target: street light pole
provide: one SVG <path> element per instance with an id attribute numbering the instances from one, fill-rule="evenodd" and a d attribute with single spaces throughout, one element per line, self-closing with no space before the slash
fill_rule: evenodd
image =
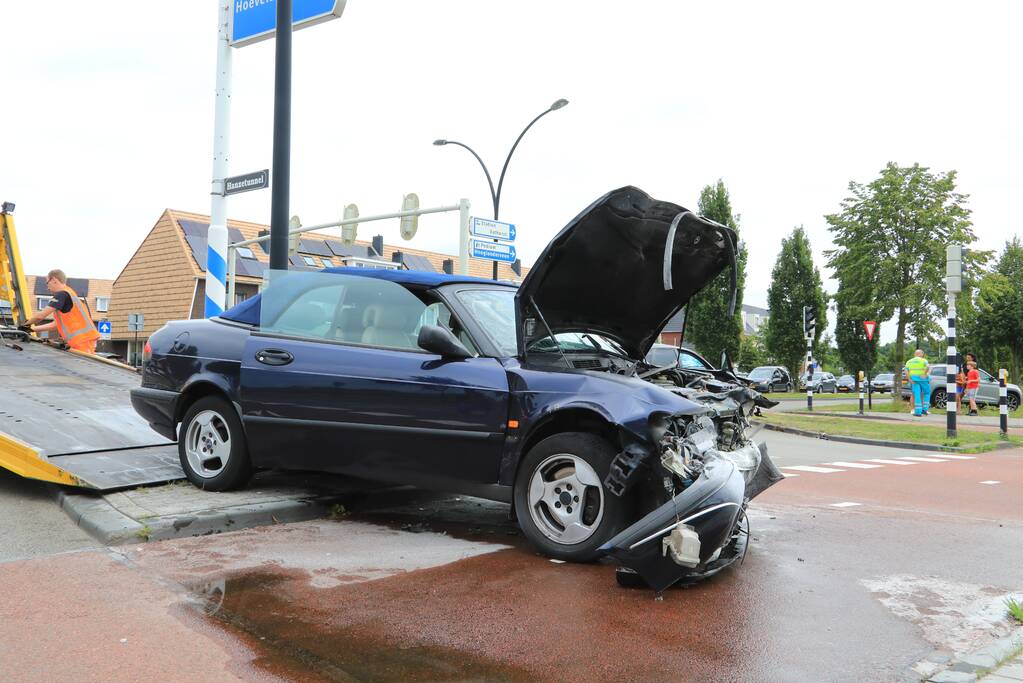
<path id="1" fill-rule="evenodd" d="M 457 141 L 442 139 L 435 140 L 433 144 L 439 146 L 450 144 L 462 147 L 470 152 L 480 164 L 486 176 L 491 194 L 493 206 L 493 217 L 495 221 L 499 219 L 499 210 L 501 193 L 506 172 L 511 158 L 519 143 L 529 129 L 542 117 L 567 105 L 569 101 L 563 98 L 556 101 L 546 110 L 530 121 L 515 140 L 504 162 L 496 191 L 489 170 L 479 155 L 467 145 Z M 492 280 L 498 280 L 498 261 L 493 260 Z"/>

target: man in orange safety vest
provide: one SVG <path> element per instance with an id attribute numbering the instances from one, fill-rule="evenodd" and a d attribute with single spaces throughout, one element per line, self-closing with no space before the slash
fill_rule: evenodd
<path id="1" fill-rule="evenodd" d="M 57 330 L 71 349 L 90 354 L 94 353 L 99 334 L 94 324 L 88 307 L 68 285 L 66 275 L 62 270 L 54 269 L 47 274 L 46 287 L 53 296 L 46 306 L 25 322 L 35 332 L 51 330 Z M 40 325 L 36 324 L 49 317 L 53 317 L 53 322 Z"/>

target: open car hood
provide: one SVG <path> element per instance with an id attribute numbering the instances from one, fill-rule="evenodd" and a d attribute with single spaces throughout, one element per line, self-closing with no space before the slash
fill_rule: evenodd
<path id="1" fill-rule="evenodd" d="M 533 341 L 547 336 L 547 325 L 554 333 L 572 331 L 597 332 L 616 339 L 631 356 L 638 359 L 645 355 L 668 320 L 719 273 L 735 262 L 736 236 L 733 230 L 700 217 L 676 204 L 655 200 L 638 188 L 629 186 L 607 193 L 580 213 L 550 242 L 523 281 L 515 298 L 520 351 Z M 666 253 L 670 267 L 665 267 Z"/>

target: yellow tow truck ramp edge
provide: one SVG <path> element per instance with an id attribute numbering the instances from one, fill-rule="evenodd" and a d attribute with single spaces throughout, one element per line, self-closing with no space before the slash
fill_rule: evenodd
<path id="1" fill-rule="evenodd" d="M 88 483 L 60 468 L 43 458 L 37 449 L 9 435 L 0 432 L 0 466 L 23 477 L 64 485 L 89 487 Z"/>

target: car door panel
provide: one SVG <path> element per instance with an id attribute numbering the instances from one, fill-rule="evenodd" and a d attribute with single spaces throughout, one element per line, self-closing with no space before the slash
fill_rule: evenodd
<path id="1" fill-rule="evenodd" d="M 457 478 L 462 481 L 495 483 L 507 416 L 508 386 L 505 369 L 492 357 L 445 362 L 438 356 L 420 352 L 253 334 L 249 339 L 243 353 L 241 391 L 243 417 L 255 463 L 259 466 L 332 471 L 370 478 L 416 483 L 420 480 Z M 292 358 L 286 365 L 266 364 L 267 358 L 281 358 L 285 353 Z"/>

